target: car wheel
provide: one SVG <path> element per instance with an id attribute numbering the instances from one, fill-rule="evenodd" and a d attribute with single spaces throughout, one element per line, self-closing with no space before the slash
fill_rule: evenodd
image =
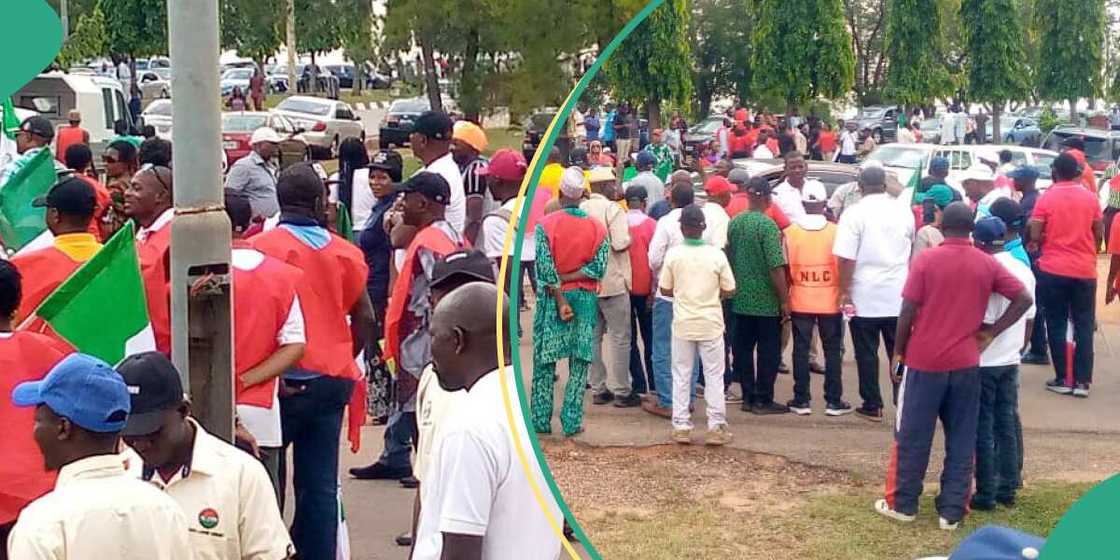
<path id="1" fill-rule="evenodd" d="M 333 139 L 332 143 L 330 147 L 330 157 L 333 159 L 337 158 L 339 153 L 340 141 L 339 137 L 336 135 Z"/>
<path id="2" fill-rule="evenodd" d="M 872 133 L 872 137 L 876 144 L 881 144 L 883 140 L 883 135 L 881 129 L 875 129 Z"/>

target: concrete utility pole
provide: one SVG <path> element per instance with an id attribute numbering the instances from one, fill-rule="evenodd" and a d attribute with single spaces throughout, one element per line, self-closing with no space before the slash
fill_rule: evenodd
<path id="1" fill-rule="evenodd" d="M 64 40 L 69 36 L 68 7 L 68 0 L 60 0 L 60 18 L 62 26 L 62 36 Z"/>
<path id="2" fill-rule="evenodd" d="M 225 212 L 220 167 L 220 99 L 218 82 L 219 52 L 218 3 L 189 0 L 170 0 L 168 5 L 170 54 L 175 71 L 172 78 L 173 106 L 174 184 L 175 216 L 172 223 L 171 268 L 172 358 L 184 379 L 197 418 L 208 431 L 228 441 L 233 441 L 233 367 L 231 313 L 231 224 Z"/>
<path id="3" fill-rule="evenodd" d="M 288 75 L 288 95 L 294 94 L 297 90 L 297 79 L 296 72 L 297 54 L 295 24 L 295 0 L 287 0 L 286 15 L 286 37 L 287 53 Z"/>

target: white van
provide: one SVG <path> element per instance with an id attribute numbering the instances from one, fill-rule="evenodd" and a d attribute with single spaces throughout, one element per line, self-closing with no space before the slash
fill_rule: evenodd
<path id="1" fill-rule="evenodd" d="M 82 113 L 82 127 L 90 133 L 90 146 L 95 156 L 102 153 L 110 140 L 115 137 L 114 122 L 122 119 L 131 127 L 133 122 L 129 112 L 124 90 L 118 80 L 101 76 L 77 75 L 54 72 L 38 75 L 13 95 L 13 101 L 16 107 L 36 111 L 51 120 L 56 127 L 66 125 L 68 111 L 76 108 Z"/>

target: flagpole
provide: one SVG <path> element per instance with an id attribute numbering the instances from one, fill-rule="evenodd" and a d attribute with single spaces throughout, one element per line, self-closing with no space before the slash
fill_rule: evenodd
<path id="1" fill-rule="evenodd" d="M 220 99 L 218 83 L 219 51 L 218 2 L 199 2 L 192 0 L 170 0 L 168 4 L 169 42 L 172 65 L 173 116 L 172 136 L 174 151 L 174 191 L 175 215 L 172 222 L 171 257 L 172 359 L 182 376 L 192 400 L 193 413 L 206 429 L 218 437 L 233 441 L 232 331 L 231 318 L 230 221 L 225 213 L 219 160 L 220 140 Z"/>

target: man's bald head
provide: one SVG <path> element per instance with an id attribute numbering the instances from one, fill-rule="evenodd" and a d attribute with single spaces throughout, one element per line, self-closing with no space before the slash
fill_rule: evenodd
<path id="1" fill-rule="evenodd" d="M 974 220 L 974 214 L 967 204 L 963 202 L 953 202 L 943 210 L 941 220 L 941 229 L 946 237 L 964 238 L 969 236 L 973 228 Z"/>
<path id="2" fill-rule="evenodd" d="M 670 185 L 683 184 L 692 185 L 692 179 L 691 174 L 689 171 L 681 169 L 673 172 L 670 176 Z"/>
<path id="3" fill-rule="evenodd" d="M 449 391 L 468 389 L 480 378 L 497 367 L 496 340 L 496 315 L 498 289 L 494 284 L 483 282 L 472 282 L 455 289 L 442 298 L 433 311 L 431 324 L 433 365 L 442 388 Z M 504 298 L 501 313 L 504 333 L 509 333 L 509 313 L 508 298 Z"/>

